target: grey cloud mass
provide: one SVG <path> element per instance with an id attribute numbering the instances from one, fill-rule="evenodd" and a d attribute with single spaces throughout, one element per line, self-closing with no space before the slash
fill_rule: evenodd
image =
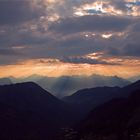
<path id="1" fill-rule="evenodd" d="M 0 3 L 0 25 L 12 25 L 12 26 L 16 24 L 22 23 L 26 21 L 30 21 L 29 20 L 37 18 L 41 13 L 38 12 L 42 12 L 37 10 L 39 9 L 35 9 L 31 7 L 31 4 L 32 0 L 31 1 L 25 0 L 1 0 Z"/>
<path id="2" fill-rule="evenodd" d="M 140 43 L 139 39 L 140 33 L 140 16 L 125 15 L 127 11 L 126 1 L 122 0 L 108 0 L 113 7 L 124 12 L 123 15 L 104 14 L 93 11 L 96 9 L 88 9 L 89 14 L 94 12 L 94 15 L 74 16 L 74 9 L 78 8 L 84 4 L 92 4 L 95 0 L 63 0 L 63 5 L 58 1 L 49 7 L 49 4 L 45 7 L 43 2 L 44 0 L 39 1 L 37 6 L 33 6 L 33 2 L 37 0 L 26 1 L 28 0 L 1 0 L 0 5 L 0 64 L 4 64 L 15 63 L 19 60 L 35 59 L 42 58 L 47 58 L 58 59 L 64 62 L 71 63 L 82 64 L 80 63 L 97 64 L 103 64 L 112 65 L 112 63 L 107 63 L 102 60 L 98 60 L 86 58 L 82 57 L 84 56 L 93 53 L 103 52 L 102 53 L 103 58 L 112 56 L 119 58 L 120 56 L 127 57 L 125 56 L 136 57 L 140 57 Z M 111 37 L 105 38 L 102 34 L 106 35 L 111 34 Z"/>
<path id="3" fill-rule="evenodd" d="M 110 65 L 117 65 L 119 64 L 111 63 L 104 61 L 96 59 L 94 59 L 83 57 L 64 57 L 61 59 L 59 59 L 63 62 L 71 63 L 78 64 L 89 64 L 93 65 L 91 64 L 95 65 L 97 64 Z"/>
<path id="4" fill-rule="evenodd" d="M 15 51 L 10 49 L 0 49 L 0 55 L 17 55 L 19 54 Z"/>
<path id="5" fill-rule="evenodd" d="M 80 32 L 114 32 L 112 31 L 118 32 L 126 29 L 131 24 L 133 20 L 132 19 L 127 17 L 109 16 L 103 16 L 93 15 L 91 16 L 73 17 L 74 18 L 63 19 L 56 23 L 52 24 L 52 27 L 51 25 L 50 30 L 66 34 Z"/>
<path id="6" fill-rule="evenodd" d="M 122 51 L 123 55 L 131 56 L 135 56 L 140 57 L 140 43 L 138 44 L 128 44 L 124 47 Z"/>

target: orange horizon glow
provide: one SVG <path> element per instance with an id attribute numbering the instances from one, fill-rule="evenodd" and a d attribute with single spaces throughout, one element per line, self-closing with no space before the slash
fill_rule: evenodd
<path id="1" fill-rule="evenodd" d="M 132 64 L 130 61 L 126 60 L 125 65 L 112 65 L 94 64 L 95 65 L 87 64 L 78 64 L 64 63 L 57 60 L 45 60 L 40 59 L 38 60 L 30 60 L 26 61 L 16 64 L 10 65 L 0 66 L 0 72 L 1 70 L 0 77 L 7 77 L 12 76 L 17 78 L 20 77 L 24 77 L 36 74 L 44 76 L 53 77 L 58 77 L 66 75 L 70 76 L 75 75 L 83 76 L 81 75 L 89 76 L 93 74 L 95 74 L 107 76 L 117 76 L 125 78 L 131 77 L 139 74 L 140 65 L 137 65 L 137 60 L 133 61 L 133 67 Z M 116 61 L 112 59 L 111 61 Z M 120 61 L 122 60 L 117 60 Z"/>

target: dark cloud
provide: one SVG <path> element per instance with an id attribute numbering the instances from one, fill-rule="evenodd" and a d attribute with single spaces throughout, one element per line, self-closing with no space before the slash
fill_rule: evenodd
<path id="1" fill-rule="evenodd" d="M 32 47 L 28 48 L 27 49 L 26 54 L 28 54 L 28 56 L 35 58 L 42 58 L 40 57 L 49 58 L 56 58 L 58 59 L 62 57 L 69 56 L 81 56 L 92 53 L 104 50 L 108 45 L 108 43 L 105 43 L 105 40 L 102 40 L 101 37 L 97 39 L 95 38 L 96 39 L 92 39 L 94 38 L 88 39 L 80 35 L 76 36 L 72 36 L 68 39 L 69 38 L 62 40 L 64 39 L 57 40 L 46 38 L 46 40 L 42 41 L 42 43 L 37 44 L 37 43 L 32 45 Z"/>
<path id="2" fill-rule="evenodd" d="M 0 55 L 18 55 L 21 54 L 11 49 L 0 49 Z"/>
<path id="3" fill-rule="evenodd" d="M 4 66 L 9 65 L 13 65 L 17 63 L 18 63 L 19 59 L 19 55 L 8 55 L 10 56 L 6 55 L 0 55 L 0 66 L 3 65 Z M 23 60 L 25 59 L 20 59 Z"/>
<path id="4" fill-rule="evenodd" d="M 38 10 L 31 7 L 31 4 L 32 0 L 31 1 L 27 0 L 1 0 L 0 3 L 0 25 L 14 25 L 20 23 L 22 23 L 26 21 L 30 21 L 29 20 L 37 18 L 41 13 L 39 12 L 42 12 Z"/>
<path id="5" fill-rule="evenodd" d="M 108 65 L 119 65 L 117 64 L 108 62 L 97 59 L 93 59 L 85 57 L 65 57 L 61 59 L 59 59 L 63 62 L 77 64 L 91 64 L 95 65 L 99 64 Z"/>
<path id="6" fill-rule="evenodd" d="M 138 21 L 138 22 L 135 23 L 132 27 L 131 33 L 132 32 L 140 32 L 140 20 L 139 22 L 140 18 Z"/>
<path id="7" fill-rule="evenodd" d="M 120 51 L 119 48 L 113 47 L 109 47 L 107 51 L 106 52 L 107 55 L 115 56 L 119 56 L 120 55 Z"/>
<path id="8" fill-rule="evenodd" d="M 138 44 L 134 43 L 136 44 L 130 43 L 132 44 L 128 44 L 122 49 L 121 53 L 122 52 L 124 56 L 129 56 L 140 57 L 140 43 Z"/>
<path id="9" fill-rule="evenodd" d="M 85 11 L 88 13 L 94 13 L 95 15 L 82 16 L 80 17 L 72 16 L 73 12 L 73 6 L 77 7 L 83 4 L 88 3 L 92 3 L 94 0 L 87 0 L 86 2 L 82 0 L 71 0 L 63 2 L 68 6 L 61 6 L 65 9 L 57 8 L 57 5 L 54 6 L 63 16 L 59 15 L 61 20 L 47 24 L 49 22 L 40 22 L 39 17 L 44 14 L 45 15 L 43 9 L 33 8 L 31 5 L 32 0 L 31 1 L 25 0 L 2 0 L 0 3 L 0 64 L 6 64 L 19 61 L 18 60 L 34 59 L 43 58 L 51 58 L 58 59 L 64 62 L 79 64 L 85 63 L 90 64 L 96 64 L 113 65 L 105 61 L 87 58 L 82 56 L 96 52 L 103 52 L 102 56 L 105 58 L 109 56 L 118 57 L 126 56 L 139 57 L 140 55 L 140 44 L 139 40 L 140 32 L 140 24 L 139 19 L 131 16 L 118 16 L 103 14 L 97 15 L 95 14 L 99 14 L 98 11 L 90 10 Z M 115 8 L 125 11 L 127 7 L 125 6 L 125 2 L 120 0 L 109 0 Z M 112 37 L 108 39 L 103 38 L 102 35 L 104 33 L 112 33 Z M 12 48 L 17 46 L 24 46 L 26 47 L 18 50 Z M 95 33 L 95 35 L 89 35 L 89 37 L 84 36 L 89 33 L 87 32 Z M 36 28 L 32 31 L 30 27 L 34 24 Z M 124 33 L 124 35 L 117 35 L 118 32 Z M 44 29 L 44 26 L 50 28 L 47 30 Z M 24 26 L 23 23 L 27 23 L 27 26 Z M 68 11 L 64 14 L 64 9 Z M 52 10 L 50 10 L 49 17 L 51 14 Z M 72 6 L 70 9 L 66 8 Z M 65 15 L 71 15 L 70 17 Z"/>
<path id="10" fill-rule="evenodd" d="M 127 2 L 124 0 L 111 0 L 111 5 L 113 5 L 116 9 L 121 10 L 125 12 L 129 9 L 126 7 Z"/>
<path id="11" fill-rule="evenodd" d="M 89 16 L 76 17 L 65 19 L 63 19 L 58 22 L 51 25 L 50 30 L 61 33 L 66 34 L 80 32 L 110 32 L 108 31 L 114 32 L 112 31 L 118 32 L 124 30 L 132 23 L 132 19 L 131 18 L 115 16 L 108 16 L 104 15 L 104 16 L 95 15 Z"/>
<path id="12" fill-rule="evenodd" d="M 127 44 L 129 42 L 126 42 L 126 43 L 124 46 L 114 47 L 110 47 L 106 49 L 106 54 L 105 55 L 113 56 L 118 57 L 128 57 L 126 56 L 133 57 L 140 57 L 140 43 L 136 42 L 138 43 L 134 43 L 132 42 L 128 44 Z"/>

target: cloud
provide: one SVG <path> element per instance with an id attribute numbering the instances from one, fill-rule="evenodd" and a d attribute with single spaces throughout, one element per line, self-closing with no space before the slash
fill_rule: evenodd
<path id="1" fill-rule="evenodd" d="M 87 64 L 96 65 L 100 64 L 107 65 L 117 65 L 119 64 L 112 63 L 98 59 L 93 59 L 86 57 L 64 57 L 61 59 L 59 60 L 66 63 L 81 64 Z"/>
<path id="2" fill-rule="evenodd" d="M 132 18 L 124 17 L 115 16 L 111 16 L 103 15 L 105 16 L 94 15 L 90 16 L 90 15 L 88 16 L 74 17 L 66 19 L 62 19 L 58 22 L 55 23 L 51 25 L 50 30 L 56 32 L 62 33 L 63 34 L 67 34 L 81 32 L 114 32 L 119 32 L 126 29 L 132 22 Z"/>
<path id="3" fill-rule="evenodd" d="M 13 50 L 9 49 L 0 49 L 0 55 L 19 55 L 19 53 Z"/>
<path id="4" fill-rule="evenodd" d="M 124 14 L 120 15 L 102 14 L 98 15 L 98 12 L 96 13 L 93 8 L 88 10 L 85 12 L 94 13 L 94 15 L 74 16 L 74 10 L 79 7 L 87 4 L 89 5 L 96 1 L 90 0 L 85 1 L 83 0 L 53 0 L 55 1 L 38 0 L 38 1 L 34 0 L 29 1 L 25 0 L 7 0 L 3 1 L 0 1 L 0 51 L 1 63 L 8 64 L 8 58 L 10 62 L 17 62 L 18 60 L 47 58 L 58 59 L 64 62 L 74 63 L 79 64 L 83 63 L 92 64 L 108 64 L 108 62 L 100 60 L 96 60 L 82 57 L 90 53 L 103 52 L 102 57 L 106 58 L 111 56 L 112 57 L 120 57 L 125 56 L 139 57 L 139 43 L 140 45 L 139 38 L 140 33 L 139 22 L 139 17 L 128 16 Z M 108 0 L 109 6 L 113 6 L 111 7 L 122 10 L 123 12 L 127 12 L 125 8 L 126 1 L 116 0 Z M 58 15 L 58 20 L 50 21 L 48 20 L 56 14 Z M 110 38 L 106 39 L 101 36 L 104 34 L 111 34 Z M 21 49 L 13 50 L 17 46 L 26 46 Z M 34 5 L 35 1 L 38 2 Z"/>
<path id="5" fill-rule="evenodd" d="M 127 2 L 124 0 L 111 0 L 110 3 L 112 5 L 117 9 L 124 11 L 128 10 L 126 6 Z"/>
<path id="6" fill-rule="evenodd" d="M 139 44 L 133 43 L 129 44 L 127 44 L 124 48 L 123 46 L 122 52 L 124 56 L 129 56 L 140 57 L 140 42 Z"/>
<path id="7" fill-rule="evenodd" d="M 0 25 L 4 25 L 2 26 L 8 25 L 12 25 L 12 26 L 16 24 L 17 26 L 17 24 L 37 18 L 41 13 L 40 13 L 39 9 L 36 9 L 33 7 L 31 5 L 33 1 L 31 0 L 32 1 L 24 0 L 4 0 L 0 1 Z"/>

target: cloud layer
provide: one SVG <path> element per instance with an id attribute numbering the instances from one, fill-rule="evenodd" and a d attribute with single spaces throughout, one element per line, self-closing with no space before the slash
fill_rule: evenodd
<path id="1" fill-rule="evenodd" d="M 33 0 L 30 1 L 24 0 L 19 1 L 15 0 L 2 0 L 0 3 L 0 65 L 5 65 L 14 64 L 28 60 L 33 59 L 56 59 L 64 63 L 76 64 L 103 65 L 120 65 L 119 60 L 126 62 L 126 58 L 137 60 L 138 63 L 140 59 L 140 42 L 139 38 L 140 34 L 140 2 L 138 1 L 135 2 L 130 0 L 107 0 L 103 1 L 89 0 L 86 1 L 82 0 Z M 87 57 L 88 55 L 96 53 L 94 54 L 101 54 L 97 57 Z M 114 60 L 115 57 L 116 63 L 115 61 L 111 61 L 111 57 Z"/>

